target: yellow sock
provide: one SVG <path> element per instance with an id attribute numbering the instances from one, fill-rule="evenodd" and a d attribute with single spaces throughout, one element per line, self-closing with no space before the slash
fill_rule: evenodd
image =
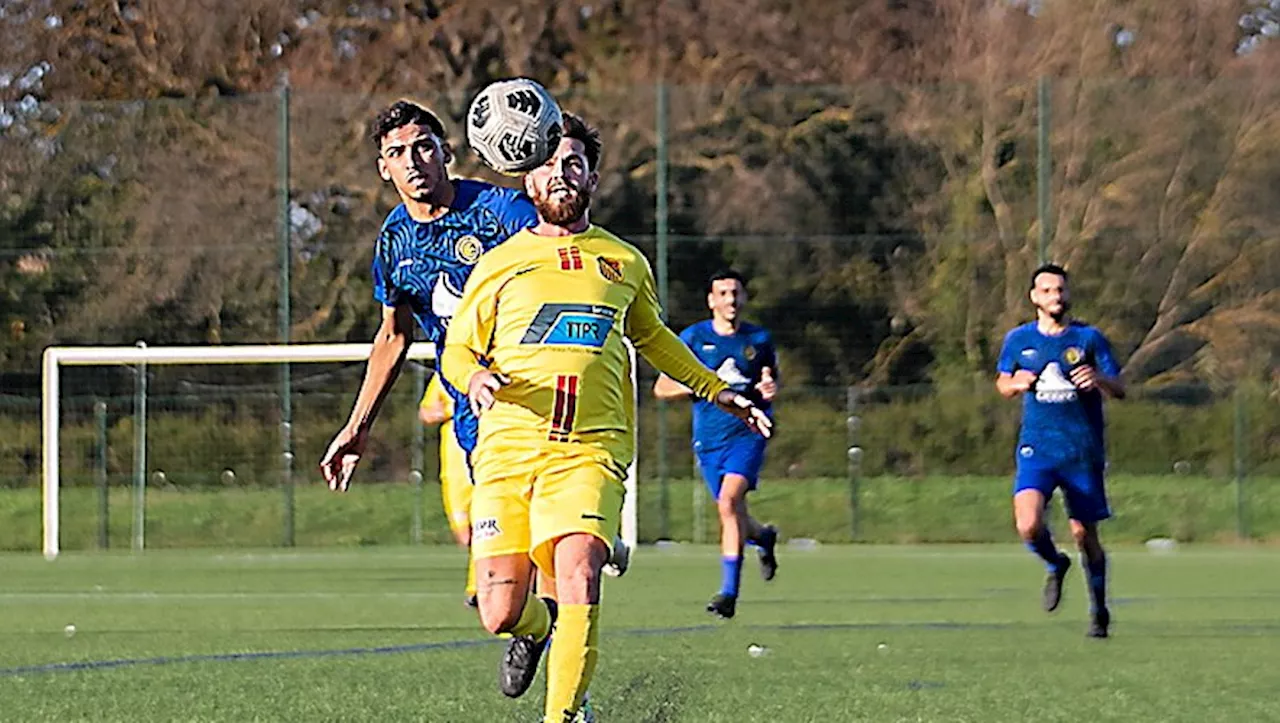
<path id="1" fill-rule="evenodd" d="M 571 720 L 581 704 L 593 675 L 598 657 L 599 605 L 576 605 L 562 604 L 559 609 L 555 638 L 550 650 L 547 670 L 548 686 L 545 723 L 560 723 Z"/>
<path id="2" fill-rule="evenodd" d="M 467 576 L 466 581 L 465 593 L 468 597 L 475 596 L 477 592 L 475 565 L 473 560 L 468 558 Z"/>
<path id="3" fill-rule="evenodd" d="M 521 616 L 515 625 L 510 629 L 510 634 L 517 636 L 531 635 L 537 640 L 542 640 L 550 633 L 551 621 L 549 610 L 546 604 L 542 599 L 530 594 L 524 606 Z"/>

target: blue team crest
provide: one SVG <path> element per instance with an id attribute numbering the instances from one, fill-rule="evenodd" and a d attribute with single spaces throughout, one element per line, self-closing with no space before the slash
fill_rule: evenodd
<path id="1" fill-rule="evenodd" d="M 454 251 L 457 258 L 462 262 L 468 265 L 475 265 L 483 252 L 483 245 L 476 236 L 468 234 L 461 237 L 456 242 Z"/>

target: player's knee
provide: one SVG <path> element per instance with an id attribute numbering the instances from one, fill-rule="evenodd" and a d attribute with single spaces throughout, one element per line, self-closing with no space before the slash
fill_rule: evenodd
<path id="1" fill-rule="evenodd" d="M 1098 542 L 1096 532 L 1096 528 L 1091 525 L 1086 525 L 1073 520 L 1071 523 L 1071 529 L 1077 548 L 1087 552 L 1090 548 L 1098 546 Z"/>
<path id="2" fill-rule="evenodd" d="M 742 513 L 745 500 L 741 496 L 723 495 L 717 499 L 717 505 L 719 514 L 722 519 L 734 519 Z"/>
<path id="3" fill-rule="evenodd" d="M 598 602 L 601 582 L 601 571 L 608 557 L 608 548 L 599 540 L 589 535 L 574 535 L 561 542 L 557 547 L 556 560 L 556 585 L 559 599 L 562 604 L 592 604 Z"/>
<path id="4" fill-rule="evenodd" d="M 1041 527 L 1041 521 L 1034 517 L 1026 516 L 1028 517 L 1018 517 L 1015 521 L 1015 527 L 1021 539 L 1025 541 L 1031 541 L 1039 534 Z"/>
<path id="5" fill-rule="evenodd" d="M 513 601 L 488 595 L 481 595 L 479 601 L 479 614 L 483 627 L 492 634 L 500 634 L 509 632 L 519 621 L 522 611 L 523 600 L 518 606 Z"/>

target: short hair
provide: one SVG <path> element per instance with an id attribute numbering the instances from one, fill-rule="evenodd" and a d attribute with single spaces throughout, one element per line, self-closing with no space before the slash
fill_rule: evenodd
<path id="1" fill-rule="evenodd" d="M 576 140 L 584 144 L 589 170 L 593 171 L 597 169 L 601 153 L 602 147 L 599 131 L 590 125 L 580 117 L 574 114 L 565 112 L 563 116 L 563 138 Z"/>
<path id="2" fill-rule="evenodd" d="M 714 284 L 716 281 L 729 280 L 735 280 L 739 282 L 745 291 L 747 287 L 747 280 L 741 273 L 734 269 L 726 268 L 717 271 L 710 276 L 707 283 L 707 292 L 710 293 L 714 290 Z"/>
<path id="3" fill-rule="evenodd" d="M 1064 268 L 1056 264 L 1050 263 L 1046 263 L 1036 268 L 1033 272 L 1030 278 L 1030 289 L 1034 291 L 1036 280 L 1039 275 L 1047 273 L 1062 277 L 1064 282 L 1068 281 L 1068 273 Z"/>
<path id="4" fill-rule="evenodd" d="M 443 142 L 445 138 L 444 126 L 436 115 L 425 107 L 413 101 L 402 99 L 383 109 L 369 124 L 368 134 L 369 138 L 376 148 L 381 152 L 381 143 L 390 132 L 398 128 L 413 124 L 426 126 L 432 133 Z"/>

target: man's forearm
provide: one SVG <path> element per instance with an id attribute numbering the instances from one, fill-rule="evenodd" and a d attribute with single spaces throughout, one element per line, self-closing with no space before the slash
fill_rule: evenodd
<path id="1" fill-rule="evenodd" d="M 1010 375 L 1000 375 L 996 381 L 996 389 L 1005 399 L 1011 399 L 1024 392 L 1024 391 Z"/>
<path id="2" fill-rule="evenodd" d="M 656 398 L 662 400 L 670 400 L 683 399 L 692 396 L 692 391 L 688 388 L 663 373 L 655 383 L 653 392 Z"/>
<path id="3" fill-rule="evenodd" d="M 673 381 L 690 390 L 693 395 L 705 400 L 713 401 L 718 393 L 728 388 L 725 383 L 703 365 L 675 334 L 663 327 L 642 342 L 637 342 L 637 350 L 659 371 L 667 375 Z"/>
<path id="4" fill-rule="evenodd" d="M 1104 395 L 1116 399 L 1124 399 L 1127 393 L 1127 388 L 1123 380 L 1119 376 L 1113 377 L 1099 373 L 1096 380 L 1097 385 Z"/>
<path id="5" fill-rule="evenodd" d="M 456 344 L 447 344 L 441 354 L 438 363 L 441 372 L 449 383 L 456 389 L 465 394 L 469 391 L 470 380 L 472 376 L 486 367 L 480 363 L 475 353 L 465 346 Z"/>
<path id="6" fill-rule="evenodd" d="M 347 424 L 354 428 L 367 428 L 371 426 L 400 371 L 406 358 L 410 343 L 409 334 L 380 333 L 375 337 L 362 384 Z"/>

